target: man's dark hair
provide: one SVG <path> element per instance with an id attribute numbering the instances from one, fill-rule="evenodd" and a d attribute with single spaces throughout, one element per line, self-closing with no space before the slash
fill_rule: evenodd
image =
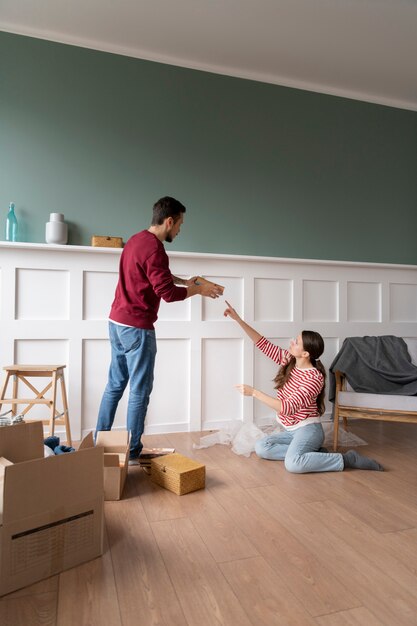
<path id="1" fill-rule="evenodd" d="M 185 206 L 175 199 L 171 197 L 167 196 L 160 199 L 154 204 L 153 209 L 153 215 L 151 225 L 162 225 L 165 219 L 169 217 L 174 218 L 174 223 L 178 220 L 181 214 L 186 212 Z"/>

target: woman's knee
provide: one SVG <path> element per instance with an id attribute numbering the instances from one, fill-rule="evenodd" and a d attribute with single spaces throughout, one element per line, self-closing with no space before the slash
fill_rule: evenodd
<path id="1" fill-rule="evenodd" d="M 285 467 L 286 470 L 291 473 L 304 473 L 301 455 L 297 455 L 288 457 L 288 455 L 287 455 L 284 461 Z"/>

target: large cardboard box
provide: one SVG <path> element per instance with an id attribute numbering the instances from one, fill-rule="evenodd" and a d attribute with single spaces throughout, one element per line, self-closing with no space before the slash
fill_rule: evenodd
<path id="1" fill-rule="evenodd" d="M 96 446 L 101 447 L 104 453 L 104 496 L 105 500 L 120 500 L 122 496 L 128 470 L 129 450 L 129 444 L 130 440 L 128 431 L 98 431 L 96 439 Z"/>
<path id="2" fill-rule="evenodd" d="M 177 453 L 159 457 L 151 460 L 151 480 L 157 484 L 179 495 L 183 495 L 188 493 L 205 487 L 205 465 Z"/>
<path id="3" fill-rule="evenodd" d="M 91 434 L 84 441 L 80 451 L 44 458 L 43 427 L 41 422 L 29 422 L 0 428 L 0 455 L 3 459 L 0 469 L 1 478 L 0 483 L 0 596 L 43 579 L 101 555 L 103 546 L 103 448 L 95 448 Z"/>

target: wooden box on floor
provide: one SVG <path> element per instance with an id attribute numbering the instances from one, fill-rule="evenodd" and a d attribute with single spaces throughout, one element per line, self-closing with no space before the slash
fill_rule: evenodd
<path id="1" fill-rule="evenodd" d="M 101 555 L 103 547 L 103 450 L 94 446 L 91 434 L 80 451 L 44 458 L 43 430 L 42 421 L 26 423 L 0 428 L 0 510 L 0 595 L 14 591 Z"/>
<path id="2" fill-rule="evenodd" d="M 183 495 L 188 493 L 205 487 L 205 465 L 204 465 L 177 453 L 176 453 L 157 458 L 151 460 L 151 478 L 153 482 L 179 495 Z"/>

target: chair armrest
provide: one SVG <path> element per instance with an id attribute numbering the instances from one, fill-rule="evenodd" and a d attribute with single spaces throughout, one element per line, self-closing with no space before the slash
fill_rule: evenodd
<path id="1" fill-rule="evenodd" d="M 337 370 L 335 373 L 336 385 L 336 393 L 342 391 L 346 391 L 346 384 L 347 382 L 345 373 Z"/>

